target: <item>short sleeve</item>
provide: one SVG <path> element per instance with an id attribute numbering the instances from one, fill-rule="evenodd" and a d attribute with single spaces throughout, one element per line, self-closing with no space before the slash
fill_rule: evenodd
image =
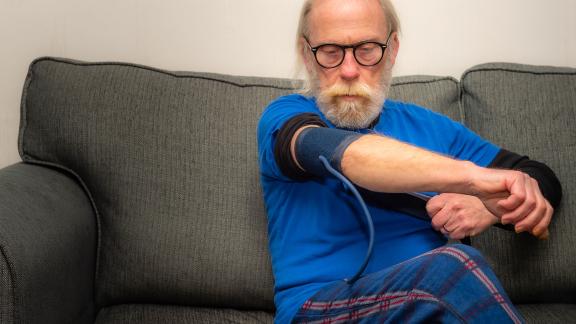
<path id="1" fill-rule="evenodd" d="M 500 150 L 500 148 L 494 144 L 484 139 L 460 123 L 452 121 L 453 133 L 452 141 L 449 147 L 450 155 L 458 159 L 474 162 L 477 166 L 487 167 L 496 156 Z"/>
<path id="2" fill-rule="evenodd" d="M 285 176 L 281 171 L 275 160 L 274 149 L 276 138 L 280 130 L 285 123 L 292 118 L 303 113 L 313 113 L 321 116 L 313 100 L 300 95 L 293 94 L 279 98 L 272 102 L 264 111 L 260 118 L 257 131 L 258 149 L 258 158 L 261 175 L 267 177 L 273 178 L 286 181 L 292 181 L 289 177 Z"/>
<path id="3" fill-rule="evenodd" d="M 379 130 L 384 134 L 419 147 L 423 148 L 461 160 L 467 160 L 484 167 L 490 164 L 500 150 L 497 146 L 479 136 L 462 124 L 453 120 L 446 116 L 428 109 L 413 104 L 387 100 Z"/>

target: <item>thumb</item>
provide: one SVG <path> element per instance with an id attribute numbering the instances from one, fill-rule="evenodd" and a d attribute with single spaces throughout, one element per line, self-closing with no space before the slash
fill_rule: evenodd
<path id="1" fill-rule="evenodd" d="M 441 194 L 433 197 L 428 201 L 426 205 L 426 209 L 428 213 L 431 218 L 435 216 L 444 206 L 445 205 L 445 201 L 442 196 Z"/>

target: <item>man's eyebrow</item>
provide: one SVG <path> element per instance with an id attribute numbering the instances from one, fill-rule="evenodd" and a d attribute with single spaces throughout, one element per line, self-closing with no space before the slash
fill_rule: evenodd
<path id="1" fill-rule="evenodd" d="M 312 46 L 314 47 L 327 44 L 331 44 L 338 45 L 347 46 L 359 44 L 367 42 L 385 43 L 385 40 L 381 40 L 380 37 L 371 37 L 373 38 L 368 38 L 358 41 L 350 43 L 340 43 L 335 41 L 331 41 L 317 42 L 317 44 Z"/>

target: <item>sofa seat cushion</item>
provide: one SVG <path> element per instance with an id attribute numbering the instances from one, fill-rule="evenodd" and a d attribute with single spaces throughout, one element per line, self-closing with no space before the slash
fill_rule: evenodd
<path id="1" fill-rule="evenodd" d="M 576 159 L 576 133 L 573 128 L 576 123 L 576 69 L 500 63 L 476 66 L 467 71 L 462 78 L 462 101 L 465 112 L 465 122 L 471 129 L 500 146 L 547 164 L 555 171 L 563 187 L 563 200 L 556 212 L 550 227 L 550 239 L 543 242 L 526 233 L 518 235 L 498 228 L 494 228 L 473 239 L 471 244 L 481 250 L 494 266 L 495 271 L 514 303 L 536 303 L 543 302 L 576 303 L 576 239 L 576 169 L 573 164 Z"/>
<path id="2" fill-rule="evenodd" d="M 173 324 L 204 323 L 273 323 L 273 314 L 261 311 L 243 311 L 231 309 L 207 308 L 198 308 L 170 305 L 140 304 L 125 304 L 121 305 L 107 307 L 101 310 L 98 315 L 95 324 L 146 324 L 169 323 Z"/>
<path id="3" fill-rule="evenodd" d="M 516 306 L 525 319 L 527 323 L 574 323 L 576 316 L 576 304 L 521 304 Z"/>

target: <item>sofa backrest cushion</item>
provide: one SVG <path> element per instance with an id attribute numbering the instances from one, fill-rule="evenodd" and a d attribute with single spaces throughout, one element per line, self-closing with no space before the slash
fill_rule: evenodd
<path id="1" fill-rule="evenodd" d="M 229 76 L 203 73 L 171 72 L 123 63 L 90 63 L 54 58 L 41 58 L 31 64 L 23 94 L 19 150 L 24 161 L 58 166 L 74 174 L 83 182 L 98 212 L 99 238 L 96 286 L 98 304 L 103 305 L 126 303 L 152 303 L 273 310 L 273 283 L 267 247 L 266 218 L 259 183 L 255 132 L 259 116 L 270 100 L 293 91 L 291 80 Z M 450 78 L 420 77 L 397 78 L 391 91 L 393 97 L 427 105 L 459 118 L 458 83 Z"/>
<path id="2" fill-rule="evenodd" d="M 564 193 L 563 200 L 554 217 L 550 230 L 550 240 L 540 241 L 528 234 L 517 234 L 494 228 L 472 239 L 473 246 L 481 249 L 491 262 L 497 274 L 514 302 L 536 303 L 541 302 L 575 302 L 576 280 L 576 239 L 576 201 L 573 196 L 576 191 L 576 133 L 573 128 L 576 123 L 576 69 L 566 68 L 541 67 L 505 63 L 479 65 L 465 72 L 461 81 L 465 123 L 473 130 L 502 147 L 545 163 L 555 171 L 563 186 Z"/>
<path id="3" fill-rule="evenodd" d="M 21 153 L 24 160 L 54 163 L 74 172 L 83 180 L 99 213 L 100 235 L 97 276 L 97 299 L 101 305 L 134 302 L 166 303 L 205 306 L 224 305 L 237 308 L 272 309 L 272 278 L 267 250 L 266 221 L 260 198 L 255 137 L 257 117 L 268 101 L 291 90 L 288 80 L 267 80 L 209 75 L 198 73 L 175 73 L 127 64 L 95 64 L 45 58 L 32 63 L 25 88 L 22 111 Z"/>
<path id="4" fill-rule="evenodd" d="M 463 122 L 463 113 L 459 104 L 460 93 L 459 84 L 457 80 L 451 77 L 431 76 L 425 76 L 417 75 L 415 76 L 402 76 L 393 78 L 393 82 L 389 95 L 391 99 L 413 103 L 430 109 L 445 115 L 458 122 Z"/>

